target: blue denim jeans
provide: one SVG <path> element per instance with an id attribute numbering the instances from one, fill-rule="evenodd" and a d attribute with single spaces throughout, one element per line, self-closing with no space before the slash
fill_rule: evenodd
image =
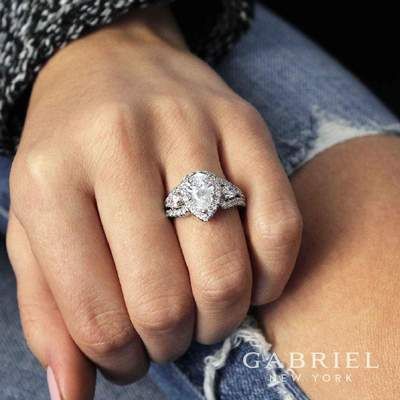
<path id="1" fill-rule="evenodd" d="M 283 166 L 289 175 L 317 154 L 337 143 L 364 135 L 400 132 L 400 124 L 396 117 L 356 79 L 327 54 L 300 33 L 261 5 L 256 7 L 256 16 L 252 28 L 216 69 L 233 89 L 256 107 L 268 123 Z M 199 399 L 293 400 L 307 398 L 295 380 L 276 359 L 273 349 L 251 320 L 247 320 L 240 329 L 222 343 L 211 346 L 205 346 L 193 343 L 186 355 L 174 363 L 151 366 L 150 375 L 165 394 L 160 393 L 149 380 L 143 383 L 120 388 L 111 385 L 101 378 L 98 382 L 96 398 L 101 400 L 142 398 Z M 22 339 L 15 300 L 15 283 L 7 264 L 3 261 L 0 268 L 0 333 L 0 396 L 1 400 L 22 399 L 32 399 L 41 400 L 47 398 L 43 372 L 29 353 Z M 7 221 L 9 160 L 0 158 L 0 227 L 4 233 Z"/>

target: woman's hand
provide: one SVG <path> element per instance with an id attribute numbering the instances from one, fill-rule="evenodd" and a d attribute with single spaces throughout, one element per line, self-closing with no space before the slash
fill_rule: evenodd
<path id="1" fill-rule="evenodd" d="M 294 265 L 301 236 L 301 220 L 289 182 L 279 162 L 267 129 L 262 119 L 250 105 L 233 93 L 214 71 L 188 51 L 168 11 L 159 9 L 138 13 L 113 26 L 98 31 L 60 51 L 42 70 L 34 86 L 22 139 L 13 165 L 11 179 L 11 210 L 7 247 L 18 279 L 19 301 L 25 333 L 32 349 L 44 366 L 51 366 L 64 399 L 90 398 L 94 375 L 90 360 L 112 379 L 122 382 L 131 381 L 145 374 L 149 358 L 158 362 L 175 359 L 187 349 L 193 337 L 203 343 L 213 343 L 225 337 L 242 321 L 251 304 L 264 304 L 279 296 Z M 195 170 L 209 170 L 228 178 L 245 192 L 248 202 L 242 225 L 237 209 L 219 212 L 211 221 L 204 223 L 193 217 L 180 218 L 173 223 L 165 217 L 163 203 L 166 192 L 179 183 L 184 175 Z"/>

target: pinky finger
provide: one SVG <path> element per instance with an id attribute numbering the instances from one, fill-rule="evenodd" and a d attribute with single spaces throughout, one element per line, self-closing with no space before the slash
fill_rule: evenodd
<path id="1" fill-rule="evenodd" d="M 94 393 L 96 374 L 94 366 L 89 362 L 72 340 L 67 330 L 62 317 L 36 260 L 31 250 L 25 231 L 11 210 L 7 234 L 7 247 L 10 260 L 17 278 L 18 298 L 21 320 L 28 345 L 43 367 L 47 369 L 47 375 L 51 399 L 69 399 L 86 400 L 93 399 Z"/>
<path id="2" fill-rule="evenodd" d="M 252 257 L 253 275 L 253 288 L 252 305 L 261 305 L 274 301 L 281 295 L 295 265 L 302 236 L 302 220 L 290 182 L 280 162 L 271 136 L 261 116 L 250 106 L 240 113 L 236 112 L 237 119 L 233 119 L 227 133 L 223 134 L 221 145 L 221 150 L 225 173 L 246 193 L 248 199 L 244 221 L 249 248 Z"/>

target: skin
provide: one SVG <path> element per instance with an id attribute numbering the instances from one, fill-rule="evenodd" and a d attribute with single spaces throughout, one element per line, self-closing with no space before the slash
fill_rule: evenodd
<path id="1" fill-rule="evenodd" d="M 296 373 L 301 375 L 300 384 L 312 399 L 340 400 L 355 399 L 376 400 L 392 400 L 398 383 L 398 365 L 400 357 L 400 316 L 399 311 L 400 273 L 399 267 L 400 251 L 400 216 L 399 209 L 400 187 L 400 141 L 398 137 L 381 135 L 352 140 L 328 149 L 308 163 L 293 177 L 292 182 L 304 220 L 304 233 L 298 262 L 287 287 L 279 300 L 260 309 L 257 316 L 263 325 L 267 338 L 274 344 L 274 350 L 287 365 L 290 352 L 299 352 L 305 355 L 306 367 L 296 369 Z M 351 382 L 324 382 L 314 375 L 344 376 L 351 373 Z M 311 352 L 321 352 L 327 355 L 326 369 L 320 363 L 313 369 L 311 361 Z M 360 353 L 357 362 L 350 364 L 360 368 L 347 368 L 344 359 L 346 351 Z M 333 352 L 339 352 L 342 358 L 337 369 L 332 362 Z M 379 368 L 367 368 L 365 352 L 371 352 L 371 365 Z"/>
<path id="2" fill-rule="evenodd" d="M 119 383 L 131 382 L 145 375 L 150 360 L 161 362 L 174 359 L 184 353 L 193 338 L 203 343 L 213 343 L 225 337 L 242 321 L 251 304 L 266 304 L 280 295 L 294 266 L 300 242 L 302 221 L 291 186 L 280 164 L 268 130 L 259 114 L 229 88 L 213 70 L 189 52 L 167 8 L 133 13 L 116 24 L 93 33 L 71 44 L 56 54 L 41 71 L 34 85 L 20 145 L 13 163 L 10 181 L 11 207 L 7 246 L 18 283 L 18 296 L 23 326 L 30 347 L 44 367 L 52 367 L 62 398 L 70 400 L 92 399 L 97 367 L 110 379 Z M 226 177 L 243 189 L 249 201 L 241 219 L 237 209 L 221 212 L 206 224 L 192 217 L 170 221 L 164 216 L 163 203 L 165 193 L 179 183 L 186 173 L 206 169 Z"/>
<path id="3" fill-rule="evenodd" d="M 311 352 L 371 352 L 379 370 L 351 369 L 352 384 L 313 382 L 312 374 L 347 374 L 347 368 L 312 369 L 309 364 L 298 372 L 302 374 L 301 385 L 312 398 L 335 399 L 391 399 L 399 356 L 398 271 L 400 221 L 397 214 L 400 146 L 397 138 L 375 137 L 353 140 L 325 151 L 302 168 L 289 183 L 279 163 L 267 127 L 254 109 L 232 92 L 210 68 L 190 54 L 167 9 L 157 9 L 137 13 L 77 41 L 58 52 L 42 70 L 35 82 L 20 146 L 11 171 L 11 209 L 7 245 L 17 279 L 21 317 L 28 344 L 43 366 L 52 368 L 63 399 L 92 399 L 97 367 L 111 380 L 124 384 L 144 376 L 150 359 L 160 362 L 176 358 L 185 351 L 192 338 L 210 344 L 224 337 L 242 320 L 250 304 L 263 305 L 279 297 L 292 271 L 299 247 L 303 214 L 305 234 L 295 272 L 280 299 L 259 309 L 258 316 L 275 351 L 287 363 L 289 351 L 303 352 L 307 358 Z M 249 203 L 240 220 L 237 210 L 223 211 L 206 224 L 189 217 L 171 223 L 163 215 L 163 196 L 187 173 L 197 169 L 209 169 L 231 180 L 245 191 Z"/>

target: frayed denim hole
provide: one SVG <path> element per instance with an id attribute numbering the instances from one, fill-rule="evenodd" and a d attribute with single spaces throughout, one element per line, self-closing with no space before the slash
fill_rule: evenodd
<path id="1" fill-rule="evenodd" d="M 289 135 L 281 133 L 272 134 L 278 154 L 282 164 L 288 176 L 291 175 L 299 165 L 301 165 L 307 157 L 308 153 L 313 147 L 318 137 L 318 133 L 316 127 L 318 124 L 318 120 L 314 115 L 310 115 L 308 126 L 299 126 L 297 132 Z"/>
<path id="2" fill-rule="evenodd" d="M 218 371 L 222 372 L 234 350 L 238 348 L 241 344 L 246 343 L 250 345 L 253 349 L 259 353 L 261 357 L 266 363 L 266 369 L 271 376 L 275 379 L 273 386 L 274 392 L 279 395 L 280 400 L 295 400 L 299 398 L 307 400 L 308 398 L 303 394 L 299 397 L 293 393 L 291 384 L 286 384 L 278 379 L 278 370 L 284 369 L 275 367 L 268 362 L 271 356 L 270 352 L 272 345 L 267 342 L 261 330 L 257 326 L 257 322 L 249 315 L 239 328 L 223 342 L 220 348 L 215 351 L 212 355 L 207 356 L 204 360 L 204 374 L 203 391 L 206 400 L 217 400 L 219 383 Z"/>
<path id="3" fill-rule="evenodd" d="M 316 106 L 312 108 L 309 120 L 310 122 L 308 127 L 299 128 L 298 133 L 283 134 L 279 134 L 274 135 L 275 144 L 281 161 L 286 172 L 289 176 L 306 162 L 318 154 L 337 144 L 356 138 L 380 134 L 396 135 L 400 135 L 400 123 L 389 123 L 385 124 L 378 122 L 371 118 L 366 117 L 361 121 L 350 121 L 338 116 L 326 112 Z"/>

